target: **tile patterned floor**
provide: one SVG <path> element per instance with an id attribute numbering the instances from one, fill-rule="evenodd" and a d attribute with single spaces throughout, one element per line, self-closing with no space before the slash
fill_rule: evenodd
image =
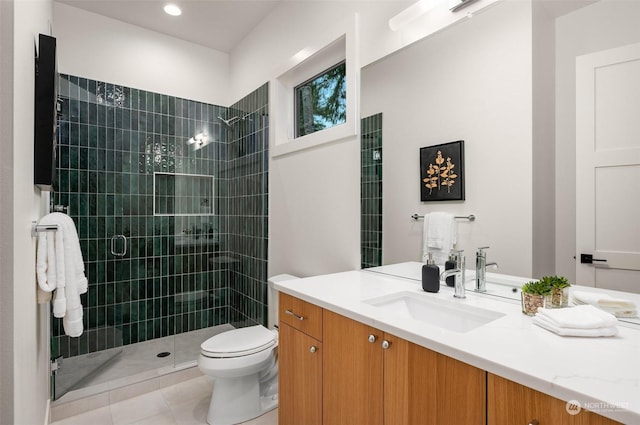
<path id="1" fill-rule="evenodd" d="M 115 403 L 52 423 L 51 425 L 190 425 L 198 424 L 206 425 L 206 417 L 212 391 L 212 380 L 204 375 L 196 378 L 171 386 Z M 243 424 L 248 425 L 277 425 L 277 409 Z"/>

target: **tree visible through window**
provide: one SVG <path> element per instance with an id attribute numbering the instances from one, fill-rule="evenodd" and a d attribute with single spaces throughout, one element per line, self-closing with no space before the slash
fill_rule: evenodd
<path id="1" fill-rule="evenodd" d="M 346 71 L 345 62 L 343 61 L 295 88 L 296 108 L 296 138 L 341 124 L 346 123 Z"/>

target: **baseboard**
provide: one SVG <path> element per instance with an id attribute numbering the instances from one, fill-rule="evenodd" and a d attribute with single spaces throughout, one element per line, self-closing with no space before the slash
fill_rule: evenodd
<path id="1" fill-rule="evenodd" d="M 51 399 L 47 399 L 46 407 L 45 410 L 44 425 L 49 425 L 49 424 L 51 421 Z"/>

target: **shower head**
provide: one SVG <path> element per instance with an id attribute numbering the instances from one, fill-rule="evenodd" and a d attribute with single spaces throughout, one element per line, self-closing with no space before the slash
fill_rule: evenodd
<path id="1" fill-rule="evenodd" d="M 237 116 L 233 116 L 232 118 L 226 119 L 225 119 L 220 116 L 216 117 L 221 121 L 229 128 L 230 128 L 238 121 L 242 119 Z"/>

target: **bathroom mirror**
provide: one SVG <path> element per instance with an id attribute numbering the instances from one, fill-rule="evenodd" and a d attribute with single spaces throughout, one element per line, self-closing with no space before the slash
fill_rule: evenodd
<path id="1" fill-rule="evenodd" d="M 381 113 L 382 209 L 379 231 L 382 237 L 381 265 L 422 260 L 422 221 L 412 220 L 411 215 L 435 211 L 449 212 L 457 216 L 476 215 L 476 222 L 458 220 L 458 244 L 465 251 L 468 268 L 473 269 L 476 248 L 488 245 L 487 260 L 499 262 L 500 269 L 488 272 L 518 276 L 535 275 L 535 270 L 550 270 L 575 280 L 575 57 L 640 41 L 640 31 L 628 28 L 629 2 L 603 0 L 598 2 L 547 1 L 530 4 L 526 2 L 502 2 L 484 12 L 455 24 L 363 68 L 361 75 L 361 116 L 363 120 Z M 456 140 L 465 140 L 466 200 L 424 204 L 419 199 L 419 148 Z M 555 185 L 555 190 L 544 190 L 545 185 Z M 542 205 L 551 205 L 544 212 Z"/>

